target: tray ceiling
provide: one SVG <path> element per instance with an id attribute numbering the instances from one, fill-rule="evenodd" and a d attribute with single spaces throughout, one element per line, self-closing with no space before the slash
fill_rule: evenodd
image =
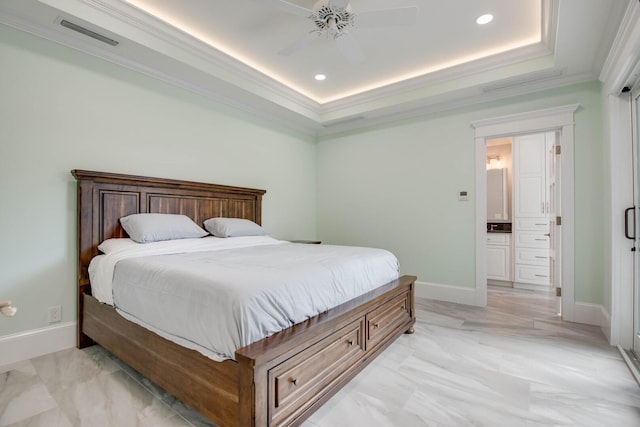
<path id="1" fill-rule="evenodd" d="M 280 8 L 277 0 L 245 0 L 223 1 L 196 0 L 6 0 L 0 6 L 0 22 L 22 29 L 118 63 L 264 117 L 310 133 L 320 134 L 340 131 L 379 122 L 585 81 L 597 79 L 628 2 L 624 0 L 601 1 L 597 0 L 395 0 L 351 0 L 348 10 L 355 16 L 368 11 L 417 6 L 416 22 L 408 25 L 388 25 L 384 22 L 373 28 L 354 27 L 347 29 L 363 55 L 363 61 L 354 63 L 341 54 L 331 34 L 324 33 L 293 53 L 284 56 L 280 51 L 316 29 L 313 21 Z M 112 46 L 60 25 L 63 19 L 116 41 L 118 45 Z M 308 9 L 321 6 L 314 0 L 292 0 L 288 3 Z M 476 24 L 476 18 L 489 12 L 495 18 L 486 25 Z M 325 81 L 314 80 L 315 74 L 325 74 Z"/>

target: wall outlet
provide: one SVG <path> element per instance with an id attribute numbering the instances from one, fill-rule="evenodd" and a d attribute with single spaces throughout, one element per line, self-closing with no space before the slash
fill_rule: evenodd
<path id="1" fill-rule="evenodd" d="M 53 306 L 48 308 L 48 321 L 49 323 L 60 322 L 62 318 L 62 310 L 61 306 L 57 305 L 59 306 Z"/>

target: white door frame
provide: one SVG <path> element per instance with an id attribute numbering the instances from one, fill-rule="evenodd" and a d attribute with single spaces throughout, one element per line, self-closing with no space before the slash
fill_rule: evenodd
<path id="1" fill-rule="evenodd" d="M 608 139 L 608 163 L 609 176 L 605 190 L 605 205 L 609 207 L 607 214 L 607 221 L 610 226 L 606 236 L 608 247 L 610 253 L 606 266 L 608 275 L 604 278 L 610 281 L 611 291 L 610 301 L 609 314 L 609 327 L 602 328 L 611 345 L 620 345 L 627 350 L 633 347 L 633 257 L 631 249 L 634 243 L 624 237 L 624 210 L 633 205 L 633 170 L 630 157 L 631 151 L 631 135 L 630 96 L 608 95 L 607 100 L 607 110 L 609 114 Z"/>
<path id="2" fill-rule="evenodd" d="M 606 174 L 605 204 L 608 208 L 605 219 L 606 228 L 605 233 L 607 258 L 605 262 L 606 280 L 610 285 L 610 296 L 605 294 L 605 310 L 609 310 L 609 320 L 602 328 L 611 345 L 620 345 L 626 349 L 632 348 L 633 339 L 633 286 L 629 286 L 633 279 L 633 257 L 629 255 L 632 243 L 624 237 L 624 209 L 632 205 L 632 170 L 629 159 L 631 135 L 631 118 L 629 112 L 629 95 L 620 94 L 624 86 L 632 86 L 640 75 L 640 4 L 636 1 L 629 1 L 622 21 L 619 26 L 616 37 L 601 71 L 600 79 L 604 84 L 602 91 L 605 96 L 604 109 Z"/>
<path id="3" fill-rule="evenodd" d="M 561 257 L 562 269 L 562 318 L 574 322 L 575 314 L 574 285 L 574 136 L 574 113 L 580 105 L 576 104 L 563 106 L 475 121 L 470 124 L 475 130 L 476 160 L 476 195 L 475 200 L 476 216 L 476 269 L 475 306 L 485 306 L 487 302 L 486 257 L 486 186 L 486 140 L 528 133 L 534 133 L 550 131 L 560 131 L 559 144 L 562 148 L 561 160 L 562 204 L 562 224 L 561 229 L 562 253 Z"/>
<path id="4" fill-rule="evenodd" d="M 638 151 L 640 147 L 640 138 L 638 137 L 640 129 L 640 89 L 640 83 L 637 83 L 631 92 L 630 101 L 631 105 L 632 137 L 633 174 L 634 188 L 635 192 L 634 197 L 634 205 L 637 209 L 634 209 L 634 236 L 636 241 L 634 247 L 637 249 L 638 235 L 637 237 L 638 224 L 640 217 L 638 214 L 639 202 L 639 192 L 638 181 L 640 170 Z M 637 355 L 640 351 L 640 320 L 638 316 L 640 312 L 640 302 L 638 298 L 638 294 L 640 290 L 640 279 L 639 274 L 640 260 L 638 251 L 633 251 L 634 263 L 633 292 L 633 332 L 632 347 Z"/>

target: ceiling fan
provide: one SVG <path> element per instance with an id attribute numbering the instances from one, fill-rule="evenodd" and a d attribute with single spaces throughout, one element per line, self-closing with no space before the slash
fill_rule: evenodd
<path id="1" fill-rule="evenodd" d="M 414 6 L 358 12 L 352 12 L 349 0 L 320 0 L 316 2 L 312 10 L 284 0 L 261 0 L 261 1 L 285 12 L 304 17 L 312 21 L 316 28 L 292 44 L 279 51 L 279 54 L 287 56 L 305 47 L 313 41 L 323 36 L 334 39 L 338 49 L 349 62 L 356 64 L 364 61 L 365 55 L 357 41 L 348 30 L 352 28 L 369 28 L 387 26 L 397 26 L 415 24 L 417 16 L 418 8 Z"/>

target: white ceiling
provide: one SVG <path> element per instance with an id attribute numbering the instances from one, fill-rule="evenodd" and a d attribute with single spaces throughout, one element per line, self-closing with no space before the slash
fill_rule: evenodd
<path id="1" fill-rule="evenodd" d="M 0 22 L 28 31 L 134 69 L 250 112 L 312 134 L 332 133 L 357 127 L 569 84 L 597 79 L 629 0 L 350 0 L 350 13 L 410 6 L 418 6 L 417 22 L 411 25 L 370 28 L 353 28 L 349 31 L 366 57 L 361 63 L 353 64 L 340 54 L 332 37 L 321 37 L 288 56 L 277 53 L 315 29 L 314 23 L 302 16 L 286 12 L 274 5 L 279 0 L 1 0 L 0 5 Z M 111 46 L 60 26 L 62 18 L 118 41 L 118 46 Z M 475 18 L 486 13 L 494 14 L 494 21 L 484 26 L 476 25 Z M 312 9 L 317 0 L 290 0 L 296 5 Z M 319 82 L 312 77 L 318 73 L 326 74 L 327 80 Z"/>

